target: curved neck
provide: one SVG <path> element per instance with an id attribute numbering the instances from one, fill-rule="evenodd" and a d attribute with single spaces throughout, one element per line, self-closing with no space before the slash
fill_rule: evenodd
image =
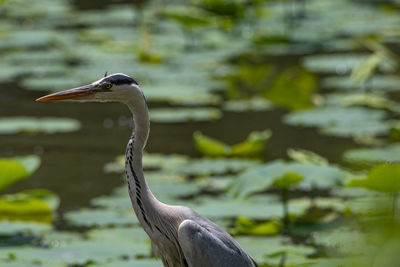
<path id="1" fill-rule="evenodd" d="M 152 246 L 154 254 L 156 254 L 155 246 L 153 246 L 153 241 L 158 246 L 157 242 L 159 235 L 163 235 L 165 239 L 169 241 L 171 246 L 176 248 L 177 255 L 176 261 L 180 261 L 180 266 L 187 266 L 185 259 L 178 243 L 177 230 L 177 226 L 182 219 L 179 214 L 170 209 L 171 207 L 162 203 L 156 199 L 150 190 L 145 180 L 142 165 L 142 160 L 143 150 L 146 144 L 149 133 L 150 125 L 148 110 L 145 98 L 139 87 L 136 88 L 139 90 L 131 90 L 130 96 L 123 101 L 130 109 L 133 115 L 134 125 L 135 128 L 127 146 L 125 166 L 129 193 L 134 210 L 140 223 L 152 241 Z M 170 256 L 168 253 L 168 247 L 159 247 L 160 251 L 164 251 L 165 255 L 161 254 L 165 266 L 170 266 L 165 257 Z"/>
<path id="2" fill-rule="evenodd" d="M 153 219 L 153 215 L 156 214 L 156 208 L 159 202 L 154 196 L 150 190 L 145 180 L 142 165 L 142 160 L 143 150 L 146 144 L 149 133 L 150 125 L 148 110 L 144 96 L 139 89 L 132 92 L 132 94 L 125 102 L 133 114 L 134 128 L 131 138 L 129 141 L 126 152 L 126 159 L 125 163 L 126 167 L 126 176 L 128 185 L 129 193 L 133 207 L 139 221 L 145 230 L 150 235 L 154 230 Z"/>
<path id="3" fill-rule="evenodd" d="M 141 97 L 133 96 L 127 100 L 125 104 L 128 106 L 133 116 L 134 128 L 132 136 L 135 136 L 136 144 L 138 150 L 143 151 L 146 145 L 149 134 L 150 128 L 150 122 L 148 108 L 143 94 Z"/>

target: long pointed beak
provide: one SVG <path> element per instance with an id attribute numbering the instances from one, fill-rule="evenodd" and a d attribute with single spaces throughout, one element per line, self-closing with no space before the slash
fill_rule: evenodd
<path id="1" fill-rule="evenodd" d="M 39 98 L 34 101 L 37 101 L 42 102 L 53 101 L 64 100 L 73 99 L 77 99 L 86 97 L 95 93 L 95 91 L 91 89 L 95 87 L 91 84 L 67 90 L 47 95 Z"/>

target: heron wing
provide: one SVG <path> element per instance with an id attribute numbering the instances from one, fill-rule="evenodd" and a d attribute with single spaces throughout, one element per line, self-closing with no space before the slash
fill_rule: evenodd
<path id="1" fill-rule="evenodd" d="M 184 255 L 190 267 L 212 267 L 216 266 L 221 267 L 252 267 L 257 266 L 256 264 L 249 255 L 245 253 L 238 243 L 228 234 L 217 226 L 212 223 L 198 222 L 186 219 L 181 223 L 178 229 L 178 240 Z"/>

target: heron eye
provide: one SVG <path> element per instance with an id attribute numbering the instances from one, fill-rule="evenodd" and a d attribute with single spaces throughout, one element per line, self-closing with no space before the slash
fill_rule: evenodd
<path id="1" fill-rule="evenodd" d="M 107 83 L 104 85 L 106 89 L 109 89 L 113 86 L 109 83 Z"/>

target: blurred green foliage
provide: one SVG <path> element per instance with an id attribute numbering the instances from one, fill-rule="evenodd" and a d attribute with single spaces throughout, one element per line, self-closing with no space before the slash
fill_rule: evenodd
<path id="1" fill-rule="evenodd" d="M 13 221 L 17 220 L 22 221 L 32 221 L 50 223 L 53 221 L 53 213 L 57 208 L 59 204 L 59 199 L 55 194 L 47 190 L 27 190 L 12 194 L 5 194 L 0 196 L 0 220 L 8 220 Z M 0 191 L 3 191 L 15 183 L 32 175 L 38 168 L 40 164 L 40 157 L 33 155 L 28 156 L 0 159 Z"/>
<path id="2" fill-rule="evenodd" d="M 30 106 L 34 94 L 70 88 L 96 80 L 105 72 L 126 72 L 140 82 L 149 105 L 155 130 L 162 125 L 170 125 L 160 138 L 177 133 L 170 129 L 193 132 L 194 144 L 206 158 L 192 158 L 187 155 L 145 154 L 143 161 L 147 180 L 156 197 L 169 204 L 188 205 L 228 229 L 261 266 L 368 266 L 397 267 L 399 260 L 398 184 L 400 155 L 398 122 L 400 108 L 398 96 L 400 80 L 398 73 L 399 14 L 396 1 L 340 1 L 318 0 L 291 1 L 197 0 L 186 2 L 162 3 L 151 1 L 127 3 L 51 0 L 32 1 L 0 0 L 0 81 L 7 95 L 2 102 L 6 116 L 34 115 L 40 112 Z M 59 204 L 57 195 L 45 190 L 25 190 L 15 194 L 5 194 L 0 197 L 0 266 L 160 266 L 160 261 L 151 258 L 150 244 L 132 212 L 129 196 L 124 183 L 108 195 L 95 197 L 86 208 L 61 213 L 53 227 L 49 225 Z M 53 132 L 50 142 L 72 144 L 71 135 L 56 135 L 80 129 L 80 122 L 70 119 L 5 117 L 0 120 L 1 138 L 30 138 Z M 0 160 L 0 191 L 6 190 L 14 183 L 30 176 L 39 165 L 37 156 L 24 158 L 5 158 Z M 217 135 L 234 134 L 241 143 L 233 145 L 225 144 L 234 137 L 218 140 L 202 134 L 204 125 L 217 128 L 226 115 L 234 123 L 230 131 Z M 104 166 L 104 171 L 124 174 L 124 155 Z M 105 109 L 107 128 L 126 125 L 123 118 L 114 119 L 113 108 Z M 80 137 L 95 131 L 85 109 L 85 127 Z M 269 130 L 253 132 L 247 138 L 248 126 L 274 129 L 273 140 Z M 90 182 L 60 181 L 74 188 L 87 186 Z M 108 181 L 96 176 L 96 182 L 110 190 Z M 29 99 L 16 109 L 12 99 Z M 185 153 L 193 147 L 192 139 L 188 138 Z M 175 143 L 162 142 L 175 149 L 183 139 Z M 83 146 L 91 150 L 91 140 Z M 53 172 L 57 166 L 44 166 Z M 58 155 L 69 152 L 62 148 Z M 50 151 L 60 150 L 57 144 Z M 103 149 L 95 146 L 95 153 Z"/>

